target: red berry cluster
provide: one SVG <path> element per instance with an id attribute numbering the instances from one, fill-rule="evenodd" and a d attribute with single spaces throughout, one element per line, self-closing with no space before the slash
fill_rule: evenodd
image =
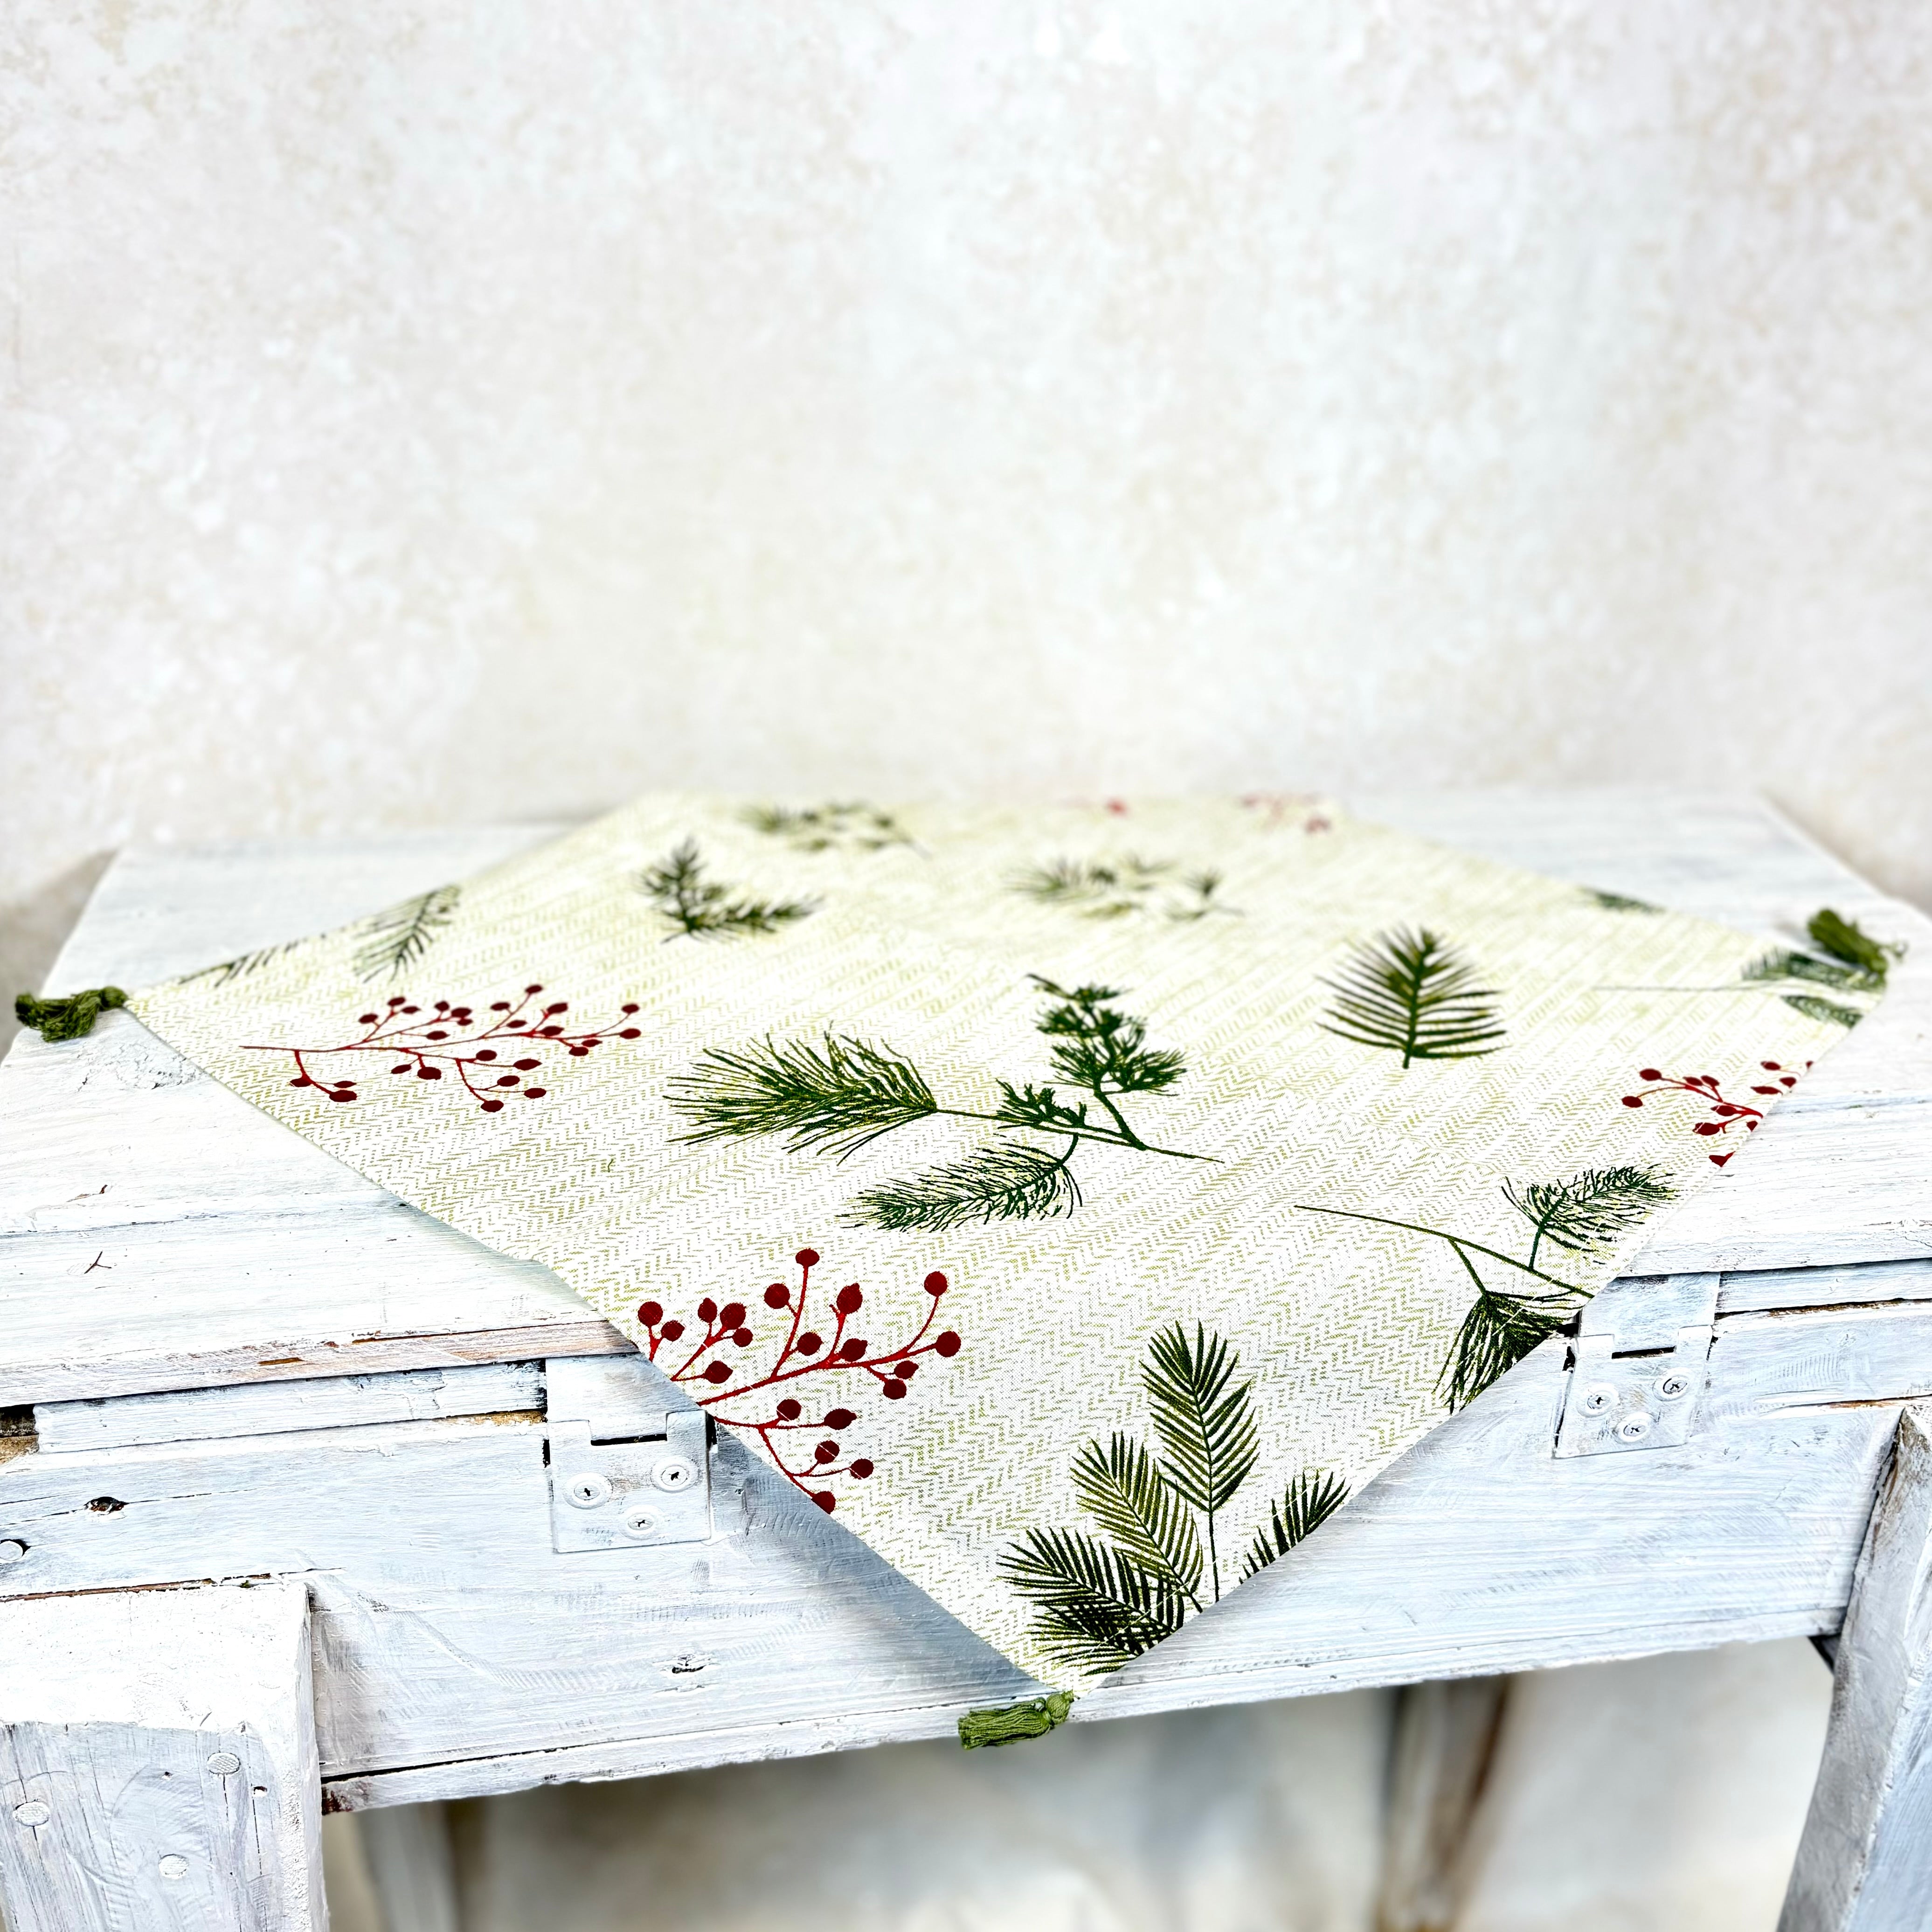
<path id="1" fill-rule="evenodd" d="M 1735 1126 L 1742 1125 L 1747 1133 L 1755 1131 L 1764 1117 L 1763 1108 L 1726 1100 L 1714 1076 L 1672 1076 L 1654 1067 L 1639 1070 L 1638 1078 L 1648 1084 L 1639 1093 L 1622 1096 L 1622 1104 L 1628 1108 L 1641 1108 L 1646 1096 L 1656 1093 L 1679 1091 L 1688 1094 L 1708 1106 L 1711 1118 L 1694 1123 L 1691 1131 L 1700 1136 L 1712 1137 L 1726 1134 Z M 1796 1084 L 1799 1074 L 1787 1072 L 1780 1063 L 1760 1061 L 1761 1071 L 1774 1077 L 1775 1084 L 1755 1083 L 1750 1090 L 1755 1095 L 1775 1099 Z M 1738 1150 L 1734 1144 L 1723 1153 L 1708 1155 L 1712 1163 L 1722 1167 Z M 1807 1061 L 1800 1074 L 1813 1064 Z"/>
<path id="2" fill-rule="evenodd" d="M 401 994 L 390 997 L 383 1011 L 363 1012 L 356 1022 L 365 1030 L 346 1043 L 332 1046 L 248 1046 L 243 1050 L 288 1052 L 297 1071 L 290 1086 L 316 1089 L 332 1102 L 353 1102 L 362 1098 L 356 1076 L 327 1078 L 314 1072 L 310 1060 L 338 1054 L 378 1054 L 391 1061 L 387 1072 L 436 1082 L 452 1072 L 485 1114 L 502 1112 L 508 1096 L 540 1101 L 550 1090 L 527 1078 L 543 1065 L 541 1048 L 563 1048 L 572 1058 L 583 1058 L 609 1038 L 636 1040 L 641 1029 L 623 1024 L 580 1032 L 568 1031 L 567 1000 L 533 1006 L 544 988 L 532 982 L 518 1000 L 494 1000 L 480 1018 L 472 1006 L 439 999 L 426 1009 Z M 621 1019 L 628 1019 L 640 1010 L 634 1003 L 621 1007 Z M 520 1056 L 506 1060 L 505 1051 Z"/>
<path id="3" fill-rule="evenodd" d="M 1318 808 L 1320 802 L 1315 794 L 1255 793 L 1243 795 L 1238 802 L 1245 809 L 1263 811 L 1264 827 L 1276 830 L 1292 818 L 1299 818 L 1299 829 L 1306 834 L 1322 833 L 1333 830 L 1333 821 Z"/>
<path id="4" fill-rule="evenodd" d="M 702 1329 L 676 1367 L 660 1356 L 691 1336 L 690 1328 L 654 1299 L 641 1303 L 636 1316 L 646 1331 L 648 1355 L 676 1382 L 710 1386 L 696 1400 L 722 1424 L 757 1434 L 770 1458 L 788 1478 L 828 1514 L 836 1507 L 833 1491 L 812 1484 L 841 1475 L 862 1480 L 874 1473 L 874 1464 L 862 1456 L 841 1462 L 844 1450 L 836 1436 L 860 1419 L 854 1408 L 838 1405 L 812 1418 L 797 1396 L 789 1394 L 758 1402 L 752 1414 L 730 1414 L 719 1406 L 815 1375 L 842 1372 L 869 1376 L 886 1400 L 904 1400 L 926 1354 L 951 1358 L 963 1346 L 958 1334 L 950 1329 L 931 1335 L 948 1279 L 938 1270 L 926 1274 L 922 1286 L 928 1300 L 924 1320 L 909 1342 L 879 1348 L 848 1328 L 866 1304 L 860 1284 L 847 1284 L 831 1298 L 832 1334 L 806 1326 L 812 1270 L 821 1257 L 808 1247 L 794 1256 L 801 1274 L 796 1288 L 776 1282 L 763 1290 L 763 1305 L 784 1325 L 784 1336 L 769 1367 L 759 1374 L 736 1364 L 721 1352 L 726 1348 L 746 1350 L 756 1340 L 746 1304 L 704 1298 L 697 1304 L 696 1318 Z M 820 1436 L 803 1462 L 789 1460 L 781 1438 L 800 1432 Z"/>

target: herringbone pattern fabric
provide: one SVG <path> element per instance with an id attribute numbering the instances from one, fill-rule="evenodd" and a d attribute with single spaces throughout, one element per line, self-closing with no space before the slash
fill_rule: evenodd
<path id="1" fill-rule="evenodd" d="M 1842 1030 L 1739 976 L 1768 941 L 1685 917 L 1628 907 L 1291 801 L 1150 802 L 1046 811 L 908 808 L 878 825 L 853 814 L 772 828 L 728 799 L 656 796 L 470 881 L 437 904 L 406 960 L 385 956 L 398 922 L 364 925 L 141 993 L 130 1004 L 152 1029 L 253 1102 L 395 1193 L 496 1248 L 543 1263 L 646 1346 L 724 1423 L 764 1420 L 794 1390 L 797 1427 L 749 1438 L 809 1470 L 821 1436 L 840 1447 L 801 1486 L 971 1627 L 1048 1682 L 1088 1682 L 1033 1630 L 1036 1611 L 1000 1573 L 1000 1554 L 1035 1527 L 1088 1528 L 1069 1471 L 1081 1444 L 1118 1428 L 1149 1433 L 1142 1366 L 1157 1330 L 1198 1321 L 1238 1349 L 1258 1428 L 1259 1460 L 1219 1530 L 1228 1584 L 1270 1498 L 1304 1469 L 1362 1484 L 1446 1414 L 1438 1378 L 1474 1290 L 1458 1250 L 1430 1234 L 1306 1211 L 1322 1205 L 1413 1223 L 1520 1257 L 1532 1232 L 1502 1189 L 1618 1165 L 1651 1169 L 1681 1192 L 1724 1178 L 1711 1158 L 1744 1142 L 1750 1120 L 1671 1081 L 1708 1076 L 1726 1103 L 1762 1111 Z M 1052 1136 L 959 1117 L 998 1111 L 1000 1084 L 1053 1081 L 1035 974 L 1070 988 L 1102 982 L 1186 1067 L 1168 1085 L 1119 1102 L 1142 1140 L 1190 1159 L 1088 1138 L 1070 1162 L 1082 1198 L 1070 1214 L 894 1231 L 863 1222 L 857 1196 L 984 1144 L 1052 1149 Z M 918 1068 L 943 1108 L 838 1158 L 767 1135 L 696 1142 L 674 1099 L 705 1056 L 832 1036 L 889 1048 Z M 1378 934 L 1423 927 L 1448 938 L 1492 998 L 1502 1038 L 1478 1058 L 1414 1061 L 1328 1030 L 1335 980 Z M 854 1282 L 864 1300 L 844 1331 L 880 1356 L 915 1334 L 957 1331 L 958 1352 L 920 1354 L 910 1378 L 793 1354 L 791 1378 L 729 1402 L 699 1374 L 716 1360 L 743 1387 L 806 1326 L 835 1342 L 833 1295 Z M 712 933 L 692 932 L 639 883 L 683 847 L 730 905 L 812 908 Z M 1590 1252 L 1545 1250 L 1540 1265 L 1585 1289 L 1600 1286 L 1644 1237 L 1636 1228 Z M 706 1301 L 742 1306 L 731 1334 L 698 1355 Z M 793 1324 L 802 1250 L 817 1253 L 809 1322 Z"/>

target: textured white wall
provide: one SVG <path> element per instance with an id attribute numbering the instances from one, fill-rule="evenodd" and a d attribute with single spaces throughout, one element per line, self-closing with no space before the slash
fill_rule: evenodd
<path id="1" fill-rule="evenodd" d="M 121 842 L 573 811 L 663 782 L 885 793 L 1666 778 L 1760 785 L 1892 886 L 1932 897 L 1932 10 L 1867 0 L 408 0 L 366 9 L 267 0 L 26 0 L 0 28 L 0 579 L 8 982 L 36 979 L 99 855 Z"/>

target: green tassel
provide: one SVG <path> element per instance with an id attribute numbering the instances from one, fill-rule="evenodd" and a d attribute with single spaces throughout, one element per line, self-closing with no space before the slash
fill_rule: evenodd
<path id="1" fill-rule="evenodd" d="M 1055 1690 L 1041 1697 L 1022 1701 L 1006 1707 L 968 1712 L 958 1719 L 958 1729 L 961 1744 L 965 1749 L 1005 1745 L 1045 1736 L 1066 1721 L 1075 1700 L 1073 1694 Z"/>
<path id="2" fill-rule="evenodd" d="M 119 1008 L 125 1006 L 127 996 L 122 988 L 111 986 L 88 990 L 60 998 L 44 998 L 23 992 L 16 996 L 14 1013 L 22 1026 L 37 1030 L 49 1042 L 65 1041 L 85 1036 L 91 1032 L 97 1018 L 104 1008 Z"/>
<path id="3" fill-rule="evenodd" d="M 1846 920 L 1832 909 L 1820 910 L 1809 922 L 1808 932 L 1815 944 L 1835 958 L 1864 971 L 1874 983 L 1882 986 L 1894 958 L 1902 956 L 1904 948 L 1888 946 L 1869 937 L 1855 922 Z"/>

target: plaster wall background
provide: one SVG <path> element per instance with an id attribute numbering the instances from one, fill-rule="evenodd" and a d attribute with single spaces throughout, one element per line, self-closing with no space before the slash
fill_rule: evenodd
<path id="1" fill-rule="evenodd" d="M 888 794 L 1673 778 L 1759 786 L 1892 888 L 1932 898 L 1932 10 L 1863 0 L 408 0 L 369 10 L 261 0 L 27 0 L 0 29 L 0 614 L 6 979 L 34 984 L 104 854 L 118 844 L 592 809 L 652 784 Z"/>

